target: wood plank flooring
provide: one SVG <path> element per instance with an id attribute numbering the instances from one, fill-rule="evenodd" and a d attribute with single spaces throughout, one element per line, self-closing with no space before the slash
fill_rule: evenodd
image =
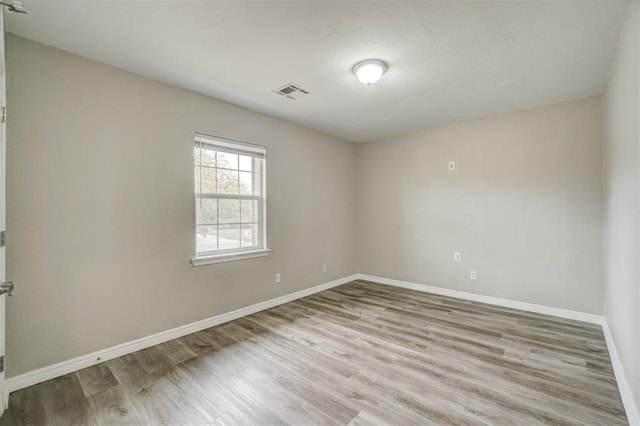
<path id="1" fill-rule="evenodd" d="M 336 288 L 33 386 L 11 394 L 9 409 L 0 420 L 3 425 L 205 424 L 246 425 L 510 425 L 533 424 L 576 425 L 615 425 L 627 423 L 601 329 L 596 325 L 358 281 Z"/>

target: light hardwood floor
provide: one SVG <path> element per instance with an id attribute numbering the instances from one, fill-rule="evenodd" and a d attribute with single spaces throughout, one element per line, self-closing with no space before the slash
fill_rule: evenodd
<path id="1" fill-rule="evenodd" d="M 44 424 L 149 424 L 354 425 L 377 424 L 402 425 L 453 424 L 457 425 L 576 424 L 605 425 L 627 424 L 601 329 L 595 325 L 364 282 L 355 282 L 42 383 L 11 394 L 10 407 L 0 421 L 3 425 Z"/>

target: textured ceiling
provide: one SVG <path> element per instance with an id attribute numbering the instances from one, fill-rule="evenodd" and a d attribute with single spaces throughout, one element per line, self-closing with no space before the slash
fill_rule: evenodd
<path id="1" fill-rule="evenodd" d="M 28 15 L 7 14 L 7 31 L 96 60 L 271 115 L 279 117 L 352 141 L 361 142 L 395 136 L 442 124 L 473 119 L 602 93 L 621 20 L 628 2 L 609 1 L 389 2 L 298 1 L 294 2 L 140 1 L 24 1 Z M 367 58 L 380 58 L 390 63 L 390 69 L 380 82 L 369 88 L 358 82 L 350 71 L 354 63 Z M 292 101 L 271 91 L 293 81 L 312 94 Z"/>

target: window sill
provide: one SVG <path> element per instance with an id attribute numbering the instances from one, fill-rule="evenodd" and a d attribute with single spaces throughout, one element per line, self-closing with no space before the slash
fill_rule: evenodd
<path id="1" fill-rule="evenodd" d="M 194 257 L 190 260 L 193 266 L 199 266 L 211 264 L 235 261 L 268 256 L 271 250 L 265 249 L 264 250 L 260 250 L 236 253 L 225 254 L 221 255 L 215 255 L 198 257 Z"/>

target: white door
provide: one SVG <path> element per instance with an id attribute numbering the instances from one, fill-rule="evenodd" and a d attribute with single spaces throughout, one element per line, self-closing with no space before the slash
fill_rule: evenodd
<path id="1" fill-rule="evenodd" d="M 0 231 L 6 230 L 6 122 L 5 118 L 6 96 L 6 78 L 5 57 L 4 34 L 4 7 L 0 7 L 0 105 L 3 109 L 0 109 Z M 0 394 L 3 398 L 3 402 L 0 406 L 0 416 L 8 404 L 8 393 L 5 386 L 4 358 L 5 354 L 5 308 L 6 294 L 1 294 L 0 299 L 0 365 L 1 369 L 0 376 Z M 6 282 L 6 250 L 3 240 L 0 246 L 0 281 Z"/>

